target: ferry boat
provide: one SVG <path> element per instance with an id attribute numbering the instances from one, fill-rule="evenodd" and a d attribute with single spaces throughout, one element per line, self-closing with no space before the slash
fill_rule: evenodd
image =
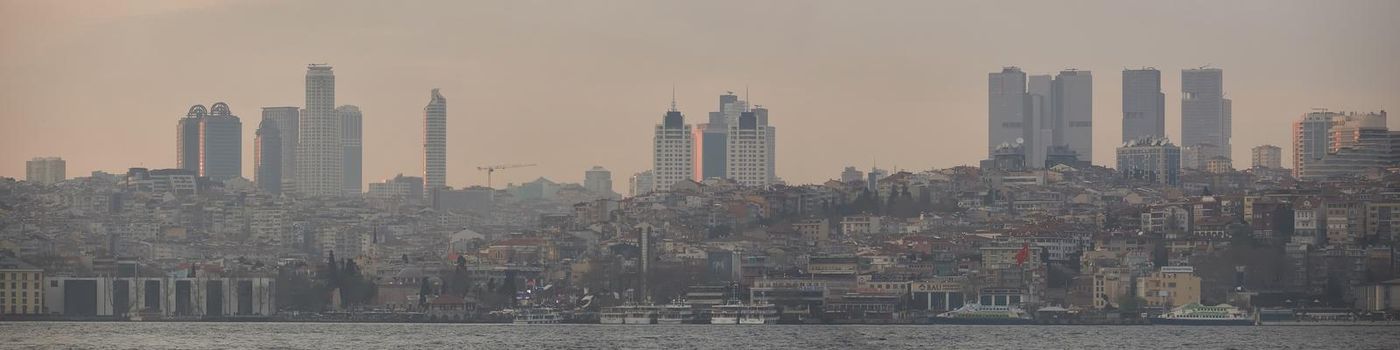
<path id="1" fill-rule="evenodd" d="M 695 319 L 695 314 L 691 305 L 682 301 L 678 301 L 666 305 L 658 306 L 658 311 L 656 321 L 657 324 L 687 324 L 694 323 Z"/>
<path id="2" fill-rule="evenodd" d="M 780 318 L 779 311 L 776 305 L 770 304 L 743 304 L 736 301 L 732 301 L 729 303 L 713 306 L 712 311 L 711 324 L 776 324 Z"/>
<path id="3" fill-rule="evenodd" d="M 625 305 L 604 308 L 600 314 L 600 323 L 605 324 L 656 324 L 658 319 L 659 311 L 660 307 L 650 304 L 638 304 L 626 303 Z"/>
<path id="4" fill-rule="evenodd" d="M 1222 326 L 1233 325 L 1246 326 L 1255 324 L 1255 320 L 1242 309 L 1226 304 L 1221 304 L 1214 306 L 1208 306 L 1195 303 L 1191 303 L 1176 308 L 1169 312 L 1150 319 L 1152 324 L 1173 325 L 1199 325 Z"/>
<path id="5" fill-rule="evenodd" d="M 529 308 L 517 310 L 514 319 L 514 324 L 560 324 L 563 318 L 558 310 L 551 308 Z"/>
<path id="6" fill-rule="evenodd" d="M 603 308 L 599 315 L 600 323 L 603 324 L 625 324 L 625 320 L 633 305 L 626 304 L 619 306 L 607 307 Z"/>
<path id="7" fill-rule="evenodd" d="M 930 323 L 945 324 L 986 325 L 1017 325 L 1030 324 L 1034 322 L 1027 311 L 1015 306 L 1006 306 L 971 304 L 966 304 L 959 308 L 930 317 Z"/>

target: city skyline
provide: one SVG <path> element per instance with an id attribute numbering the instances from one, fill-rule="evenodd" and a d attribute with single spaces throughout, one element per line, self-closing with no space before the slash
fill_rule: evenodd
<path id="1" fill-rule="evenodd" d="M 0 155 L 0 176 L 22 177 L 24 159 L 50 155 L 64 157 L 73 176 L 99 170 L 117 173 L 129 167 L 174 168 L 169 127 L 186 106 L 204 101 L 226 101 L 248 115 L 252 108 L 301 105 L 301 73 L 306 62 L 327 63 L 339 68 L 338 92 L 366 111 L 364 183 L 421 171 L 421 130 L 415 127 L 423 90 L 438 87 L 468 108 L 449 128 L 448 186 L 460 187 L 485 183 L 475 166 L 517 162 L 540 163 L 535 169 L 497 173 L 497 184 L 519 183 L 540 177 L 580 183 L 584 169 L 599 164 L 621 175 L 649 169 L 647 129 L 664 108 L 673 83 L 679 91 L 679 108 L 693 123 L 712 108 L 714 95 L 748 86 L 753 98 L 779 109 L 784 132 L 776 174 L 790 183 L 815 183 L 835 176 L 845 166 L 921 169 L 977 163 L 986 153 L 965 151 L 958 145 L 981 141 L 986 98 L 980 87 L 982 75 L 1011 64 L 1041 74 L 1069 68 L 1100 72 L 1093 96 L 1093 163 L 1112 167 L 1114 148 L 1121 144 L 1121 92 L 1118 71 L 1147 65 L 1161 70 L 1168 138 L 1180 145 L 1180 71 L 1207 65 L 1225 70 L 1225 97 L 1233 100 L 1233 121 L 1240 126 L 1232 139 L 1235 167 L 1246 167 L 1250 148 L 1263 144 L 1289 145 L 1293 119 L 1315 107 L 1349 111 L 1377 111 L 1394 104 L 1398 69 L 1378 57 L 1394 57 L 1399 48 L 1380 39 L 1396 25 L 1378 20 L 1323 33 L 1294 30 L 1288 24 L 1317 16 L 1374 16 L 1397 6 L 1386 2 L 1338 9 L 1279 3 L 1270 13 L 1240 20 L 1280 34 L 1257 43 L 1226 32 L 1200 41 L 1188 41 L 1223 25 L 1209 22 L 1192 27 L 1187 10 L 1163 6 L 1166 15 L 1124 33 L 1083 33 L 1098 41 L 1161 33 L 1162 39 L 1127 44 L 1120 50 L 1094 50 L 1090 43 L 1072 43 L 1054 54 L 1029 55 L 1038 44 L 1032 40 L 1013 50 L 989 47 L 944 33 L 924 47 L 905 49 L 901 41 L 955 27 L 899 16 L 890 7 L 815 3 L 799 7 L 801 15 L 782 15 L 774 5 L 742 9 L 750 15 L 772 15 L 771 23 L 746 23 L 716 34 L 735 37 L 737 49 L 763 52 L 744 61 L 712 55 L 685 56 L 729 43 L 678 31 L 666 33 L 693 40 L 681 45 L 628 36 L 626 28 L 594 28 L 633 47 L 666 48 L 660 55 L 627 50 L 600 55 L 569 42 L 568 24 L 609 17 L 635 24 L 650 23 L 654 14 L 683 10 L 718 11 L 708 5 L 633 4 L 617 15 L 584 8 L 540 10 L 544 18 L 568 20 L 537 32 L 506 31 L 505 36 L 539 39 L 526 47 L 475 36 L 470 29 L 509 28 L 526 20 L 506 17 L 463 28 L 472 41 L 449 42 L 440 47 L 417 42 L 393 42 L 445 24 L 441 21 L 508 11 L 488 5 L 461 6 L 477 12 L 442 11 L 424 25 L 406 20 L 413 7 L 389 9 L 385 36 L 318 46 L 303 38 L 275 38 L 276 49 L 252 61 L 205 57 L 186 63 L 168 61 L 190 57 L 173 45 L 198 38 L 224 38 L 229 29 L 202 28 L 183 34 L 154 34 L 153 42 L 94 43 L 96 51 L 123 53 L 64 73 L 40 62 L 80 44 L 35 42 L 29 37 L 16 37 L 15 50 L 3 52 L 7 85 L 33 81 L 34 74 L 52 75 L 71 87 L 61 94 L 50 86 L 8 85 L 1 117 L 8 122 Z M 222 20 L 253 18 L 268 21 L 275 28 L 302 28 L 260 11 L 271 5 L 258 3 L 160 4 L 140 14 L 79 14 L 42 25 L 22 18 L 5 25 L 52 26 L 55 38 L 94 40 L 105 38 L 96 30 L 154 31 L 186 22 L 191 14 Z M 1047 35 L 1079 33 L 1086 28 L 1051 25 L 1050 16 L 1066 10 L 1050 8 L 1044 18 L 1024 18 L 1024 25 L 1046 27 Z M 175 79 L 212 66 L 225 84 L 182 86 Z M 975 19 L 996 14 L 996 7 L 976 8 L 955 4 L 917 4 L 927 10 L 969 11 Z M 519 58 L 511 55 L 552 53 L 573 53 L 571 61 L 521 60 L 502 69 L 483 69 Z M 137 94 L 109 90 L 138 76 L 161 85 Z M 816 22 L 790 28 L 769 27 L 829 12 L 850 14 L 849 18 L 816 17 Z M 403 54 L 352 54 L 353 48 L 393 44 Z M 91 96 L 53 110 L 38 108 L 70 93 Z M 1107 4 L 1095 13 L 1111 17 L 1144 6 Z M 336 10 L 351 18 L 368 15 L 374 9 L 350 4 Z M 1252 9 L 1245 3 L 1215 5 L 1221 17 Z M 843 54 L 812 58 L 797 54 L 833 45 Z M 45 144 L 63 134 L 94 135 L 83 142 Z M 875 14 L 894 18 L 857 32 L 832 31 L 871 23 Z M 245 121 L 242 145 L 252 145 L 256 123 Z M 1353 52 L 1355 57 L 1331 59 L 1317 51 Z M 940 55 L 942 45 L 957 49 L 967 57 Z M 473 52 L 477 41 L 503 52 Z M 353 30 L 338 21 L 318 30 Z M 243 147 L 243 163 L 253 164 L 251 147 Z M 309 10 L 312 4 L 291 4 L 290 13 Z M 1195 45 L 1210 49 L 1188 54 L 1177 52 Z M 858 117 L 857 129 L 836 123 Z M 45 19 L 44 5 L 4 5 L 35 8 Z M 253 180 L 252 167 L 244 166 L 241 176 Z M 1290 66 L 1313 65 L 1309 71 L 1286 70 Z M 140 61 L 150 55 L 169 56 L 149 63 Z M 1116 23 L 1119 19 L 1099 17 L 1093 23 Z M 88 58 L 68 58 L 64 63 L 88 63 Z M 232 42 L 233 47 L 248 49 L 250 42 Z M 119 130 L 104 136 L 92 128 Z M 569 151 L 588 143 L 593 151 Z M 1007 33 L 994 32 L 988 39 L 1006 38 Z M 589 135 L 617 135 L 599 141 Z M 272 31 L 252 33 L 265 40 Z M 887 41 L 862 39 L 892 35 Z M 93 147 L 120 142 L 125 147 Z"/>

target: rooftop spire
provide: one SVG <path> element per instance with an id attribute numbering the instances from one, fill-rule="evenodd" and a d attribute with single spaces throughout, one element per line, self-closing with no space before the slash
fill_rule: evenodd
<path id="1" fill-rule="evenodd" d="M 676 88 L 674 82 L 672 88 L 672 93 L 670 107 L 669 111 L 677 111 L 676 92 Z"/>

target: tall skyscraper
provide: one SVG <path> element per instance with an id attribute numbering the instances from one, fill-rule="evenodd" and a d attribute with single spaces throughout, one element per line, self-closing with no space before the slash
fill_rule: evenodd
<path id="1" fill-rule="evenodd" d="M 343 176 L 343 155 L 344 147 L 341 138 L 343 132 L 339 118 L 335 112 L 335 79 L 331 65 L 313 64 L 308 66 L 306 77 L 306 96 L 305 111 L 300 116 L 299 121 L 296 189 L 302 195 L 315 197 L 338 196 L 344 193 Z"/>
<path id="2" fill-rule="evenodd" d="M 695 157 L 693 169 L 695 173 L 692 180 L 699 181 L 709 178 L 724 178 L 726 174 L 728 134 L 731 125 L 736 123 L 741 113 L 747 110 L 749 102 L 741 100 L 731 92 L 727 92 L 719 97 L 719 111 L 710 112 L 708 123 L 697 125 L 693 136 Z"/>
<path id="3" fill-rule="evenodd" d="M 998 149 L 1009 150 L 1020 149 L 1029 167 L 1042 168 L 1047 166 L 1053 149 L 1058 163 L 1075 158 L 1079 163 L 1088 164 L 1092 159 L 1092 76 L 1089 71 L 1065 70 L 1053 78 L 1048 75 L 1036 75 L 1028 77 L 1018 67 L 1005 67 L 1002 71 L 989 74 L 988 158 Z"/>
<path id="4" fill-rule="evenodd" d="M 232 114 L 227 104 L 222 102 L 217 102 L 210 107 L 209 114 L 200 121 L 199 143 L 200 149 L 200 175 L 216 181 L 221 181 L 241 177 L 242 124 L 239 118 Z"/>
<path id="5" fill-rule="evenodd" d="M 1090 71 L 1071 70 L 1060 71 L 1056 77 L 1052 86 L 1055 126 L 1053 146 L 1066 146 L 1078 155 L 1078 160 L 1085 164 L 1089 164 L 1093 161 L 1092 144 L 1092 122 L 1093 118 L 1092 103 L 1092 76 Z"/>
<path id="6" fill-rule="evenodd" d="M 736 122 L 730 125 L 729 130 L 726 163 L 726 178 L 745 186 L 765 187 L 772 184 L 771 172 L 769 160 L 767 155 L 770 150 L 767 127 L 759 125 L 756 114 L 751 111 L 744 111 Z"/>
<path id="7" fill-rule="evenodd" d="M 255 133 L 254 156 L 255 175 L 254 180 L 259 190 L 271 194 L 280 194 L 282 190 L 283 163 L 282 158 L 282 137 L 275 120 L 264 117 L 260 123 Z"/>
<path id="8" fill-rule="evenodd" d="M 1182 126 L 1182 147 L 1188 147 L 1203 144 L 1212 144 L 1220 149 L 1221 156 L 1232 157 L 1231 138 L 1231 101 L 1224 98 L 1222 70 L 1216 68 L 1182 69 Z"/>
<path id="9" fill-rule="evenodd" d="M 341 121 L 342 133 L 341 137 L 344 151 L 342 164 L 344 169 L 343 182 L 346 194 L 352 196 L 358 196 L 363 192 L 362 161 L 363 157 L 362 150 L 362 114 L 357 106 L 349 105 L 338 106 L 335 111 Z"/>
<path id="10" fill-rule="evenodd" d="M 180 119 L 177 124 L 176 150 L 177 154 L 177 163 L 176 168 L 181 169 L 188 170 L 198 174 L 200 170 L 200 123 L 207 114 L 207 109 L 202 105 L 194 105 L 189 110 L 186 116 Z"/>
<path id="11" fill-rule="evenodd" d="M 1281 148 L 1273 145 L 1262 145 L 1251 148 L 1252 168 L 1278 169 L 1282 168 L 1281 163 Z"/>
<path id="12" fill-rule="evenodd" d="M 1031 138 L 1032 120 L 1028 114 L 1027 99 L 1027 85 L 1026 74 L 1017 67 L 1006 67 L 999 72 L 989 74 L 988 140 L 987 153 L 989 157 L 1001 144 L 1013 144 L 1024 143 Z"/>
<path id="13" fill-rule="evenodd" d="M 446 187 L 446 144 L 447 140 L 446 125 L 447 101 L 440 93 L 438 88 L 431 91 L 430 101 L 424 109 L 425 120 L 424 125 L 424 142 L 423 146 L 425 193 L 430 196 L 436 190 Z"/>
<path id="14" fill-rule="evenodd" d="M 1054 117 L 1052 95 L 1053 77 L 1049 75 L 1030 75 L 1028 79 L 1026 101 L 1026 114 L 1029 121 L 1029 130 L 1024 131 L 1026 138 L 1021 148 L 1025 159 L 1025 165 L 1031 168 L 1045 168 L 1049 151 L 1054 144 L 1054 133 L 1057 127 Z"/>
<path id="15" fill-rule="evenodd" d="M 36 157 L 26 162 L 26 181 L 44 184 L 54 184 L 66 179 L 66 162 L 62 159 L 58 157 Z"/>
<path id="16" fill-rule="evenodd" d="M 585 172 L 584 188 L 590 192 L 611 197 L 616 193 L 613 190 L 613 184 L 610 171 L 600 166 L 595 166 Z"/>
<path id="17" fill-rule="evenodd" d="M 263 119 L 273 121 L 281 140 L 281 157 L 280 176 L 282 183 L 279 191 L 295 192 L 296 166 L 296 158 L 298 150 L 299 119 L 300 107 L 263 107 L 262 112 Z"/>
<path id="18" fill-rule="evenodd" d="M 758 127 L 766 129 L 767 140 L 766 141 L 767 147 L 765 155 L 768 161 L 767 167 L 769 184 L 775 184 L 779 182 L 776 172 L 776 127 L 769 124 L 768 109 L 760 105 L 755 105 L 752 110 L 755 115 L 758 125 Z"/>
<path id="19" fill-rule="evenodd" d="M 652 183 L 653 189 L 644 192 L 659 191 L 669 191 L 676 182 L 692 179 L 695 173 L 694 166 L 696 161 L 694 156 L 692 132 L 691 125 L 684 124 L 684 116 L 677 110 L 674 98 L 670 109 L 664 114 L 662 123 L 656 124 L 654 130 Z"/>
<path id="20" fill-rule="evenodd" d="M 1145 137 L 1154 137 L 1161 138 L 1165 137 L 1165 96 L 1161 88 L 1161 72 L 1153 68 L 1125 69 L 1122 73 L 1122 141 L 1127 142 Z"/>

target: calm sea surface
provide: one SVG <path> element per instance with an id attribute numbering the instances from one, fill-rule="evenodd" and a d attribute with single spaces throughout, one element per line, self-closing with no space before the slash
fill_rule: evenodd
<path id="1" fill-rule="evenodd" d="M 743 349 L 766 348 L 855 349 L 949 348 L 966 349 L 1255 349 L 1400 349 L 1400 327 L 1177 327 L 1155 326 L 957 326 L 935 325 L 899 326 L 815 326 L 811 325 L 729 326 L 696 325 L 652 326 L 596 325 L 518 325 L 285 323 L 268 323 L 10 322 L 0 324 L 0 348 L 69 349 L 547 349 L 570 348 L 599 349 Z"/>

